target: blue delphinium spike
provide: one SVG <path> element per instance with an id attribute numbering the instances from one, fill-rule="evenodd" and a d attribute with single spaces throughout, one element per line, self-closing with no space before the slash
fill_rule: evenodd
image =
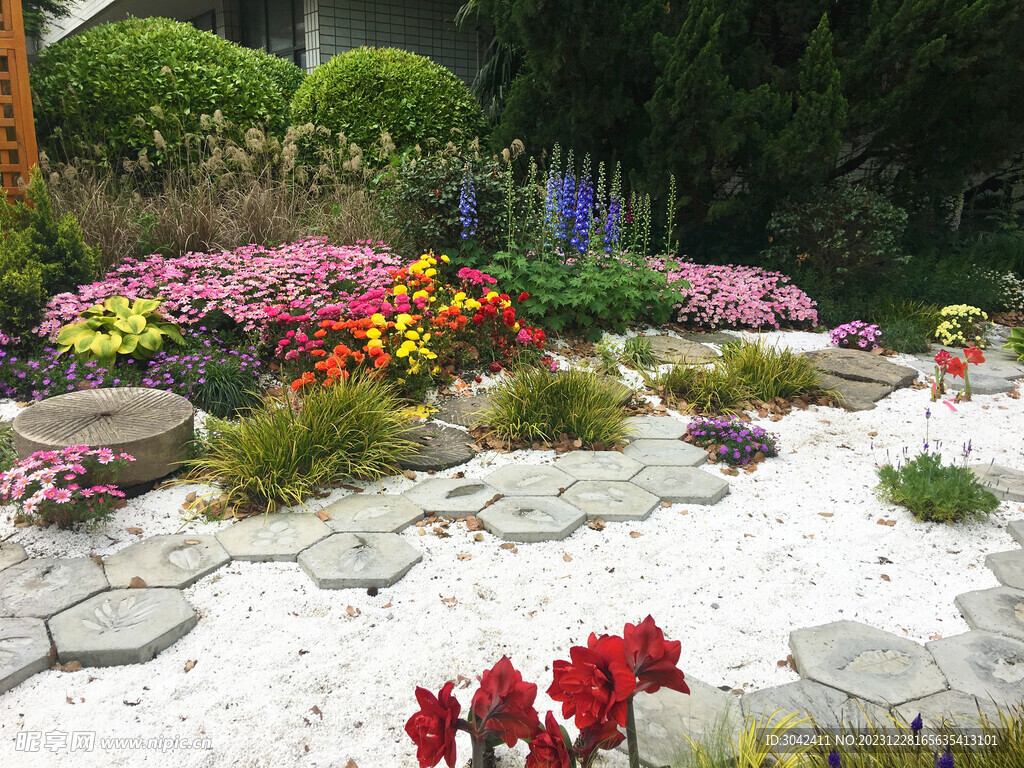
<path id="1" fill-rule="evenodd" d="M 841 761 L 840 756 L 838 752 L 834 750 L 831 750 L 828 756 L 827 762 L 828 768 L 841 768 Z"/>
<path id="2" fill-rule="evenodd" d="M 460 196 L 460 220 L 462 227 L 461 238 L 466 239 L 476 233 L 477 219 L 475 192 L 472 179 L 468 171 L 462 185 Z"/>
<path id="3" fill-rule="evenodd" d="M 941 756 L 936 755 L 935 760 L 935 768 L 955 768 L 954 763 L 954 759 L 948 747 L 946 750 Z"/>
<path id="4" fill-rule="evenodd" d="M 922 716 L 919 712 L 918 714 L 912 721 L 910 725 L 912 733 L 916 735 L 923 729 L 923 723 Z"/>

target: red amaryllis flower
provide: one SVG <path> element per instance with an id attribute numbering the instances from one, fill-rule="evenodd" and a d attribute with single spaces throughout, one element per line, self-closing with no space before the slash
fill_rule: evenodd
<path id="1" fill-rule="evenodd" d="M 421 768 L 430 768 L 437 765 L 443 759 L 450 768 L 454 768 L 456 756 L 456 725 L 461 708 L 458 702 L 451 694 L 455 683 L 449 682 L 444 685 L 436 698 L 430 691 L 420 687 L 416 688 L 415 695 L 421 709 L 410 717 L 405 727 L 406 732 L 417 746 L 417 757 Z"/>
<path id="2" fill-rule="evenodd" d="M 966 369 L 966 364 L 957 357 L 953 357 L 947 364 L 946 371 L 954 377 L 963 377 Z"/>
<path id="3" fill-rule="evenodd" d="M 662 630 L 657 626 L 650 615 L 638 625 L 626 624 L 623 635 L 626 662 L 638 679 L 638 690 L 654 693 L 663 686 L 685 694 L 690 692 L 684 678 L 684 674 L 677 666 L 681 651 L 681 641 L 666 641 Z"/>
<path id="4" fill-rule="evenodd" d="M 598 749 L 611 750 L 617 747 L 626 738 L 624 734 L 618 730 L 617 724 L 613 721 L 606 721 L 602 723 L 596 723 L 581 730 L 575 751 L 577 756 L 583 758 Z"/>
<path id="5" fill-rule="evenodd" d="M 628 698 L 634 693 L 636 678 L 625 662 L 622 637 L 604 635 L 600 639 L 591 633 L 587 647 L 573 646 L 570 650 L 571 663 L 560 659 L 553 663 L 553 682 L 548 691 L 551 698 L 562 703 L 562 715 L 566 718 L 574 715 L 577 728 L 582 728 L 611 719 L 624 727 L 626 723 Z"/>
<path id="6" fill-rule="evenodd" d="M 964 355 L 967 362 L 977 365 L 986 361 L 981 350 L 973 347 L 964 348 Z"/>
<path id="7" fill-rule="evenodd" d="M 941 350 L 934 356 L 934 361 L 940 368 L 945 369 L 948 364 L 953 358 L 949 352 L 945 350 Z"/>
<path id="8" fill-rule="evenodd" d="M 510 748 L 520 739 L 531 738 L 539 729 L 538 715 L 533 705 L 537 692 L 537 685 L 523 681 L 521 673 L 514 669 L 508 657 L 504 656 L 493 668 L 484 672 L 480 679 L 480 686 L 472 699 L 471 708 L 476 718 L 478 734 L 486 733 L 500 738 Z"/>
<path id="9" fill-rule="evenodd" d="M 571 768 L 571 759 L 567 748 L 564 734 L 555 719 L 553 713 L 548 711 L 545 722 L 545 730 L 531 740 L 529 746 L 529 753 L 526 759 L 525 768 Z"/>

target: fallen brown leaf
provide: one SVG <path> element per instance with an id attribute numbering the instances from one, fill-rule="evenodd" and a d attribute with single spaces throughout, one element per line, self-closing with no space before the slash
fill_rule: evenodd
<path id="1" fill-rule="evenodd" d="M 451 596 L 453 597 L 443 598 L 443 596 L 441 602 L 450 607 L 456 606 L 458 602 L 455 596 Z"/>
<path id="2" fill-rule="evenodd" d="M 483 526 L 479 519 L 475 516 L 471 515 L 465 518 L 466 527 L 468 531 L 479 531 L 483 529 Z"/>
<path id="3" fill-rule="evenodd" d="M 881 574 L 880 577 L 883 581 L 888 582 L 892 581 L 891 580 L 889 576 L 885 574 Z"/>
<path id="4" fill-rule="evenodd" d="M 184 666 L 184 670 L 186 673 L 191 671 L 197 664 L 197 660 L 188 660 Z"/>
<path id="5" fill-rule="evenodd" d="M 330 517 L 330 513 L 325 509 L 322 509 L 316 512 L 316 517 L 322 521 L 322 522 L 326 522 Z"/>
<path id="6" fill-rule="evenodd" d="M 501 544 L 499 548 L 507 550 L 510 550 L 515 549 L 515 544 L 511 542 L 506 542 L 502 544 Z"/>
<path id="7" fill-rule="evenodd" d="M 322 721 L 323 718 L 323 714 L 322 712 L 317 705 L 314 705 L 310 710 L 312 713 L 319 716 Z"/>
<path id="8" fill-rule="evenodd" d="M 472 681 L 468 678 L 461 675 L 457 675 L 455 682 L 457 687 L 461 689 L 465 689 L 470 685 Z"/>
<path id="9" fill-rule="evenodd" d="M 136 527 L 129 527 L 125 529 L 127 533 L 135 535 L 139 535 L 143 534 L 143 529 Z"/>
<path id="10" fill-rule="evenodd" d="M 147 587 L 147 583 L 142 578 L 137 576 L 133 576 L 130 580 L 128 588 L 133 589 L 144 589 Z"/>
<path id="11" fill-rule="evenodd" d="M 361 615 L 361 610 L 350 605 L 346 606 L 346 612 L 349 617 L 356 617 Z"/>
<path id="12" fill-rule="evenodd" d="M 64 664 L 54 664 L 52 669 L 65 672 L 73 672 L 81 670 L 84 666 L 78 661 L 71 661 Z"/>
<path id="13" fill-rule="evenodd" d="M 643 536 L 644 534 L 640 532 L 636 531 L 630 531 L 628 535 L 632 538 L 638 538 Z"/>
<path id="14" fill-rule="evenodd" d="M 358 768 L 357 764 L 356 763 L 353 759 L 351 759 L 345 764 L 344 768 Z"/>
<path id="15" fill-rule="evenodd" d="M 410 469 L 403 470 L 403 475 L 410 480 L 415 481 L 417 477 L 416 472 Z"/>
<path id="16" fill-rule="evenodd" d="M 563 554 L 563 561 L 568 562 L 570 562 L 574 559 L 570 555 L 566 553 L 567 554 Z"/>
<path id="17" fill-rule="evenodd" d="M 880 519 L 875 522 L 879 525 L 889 526 L 890 527 L 896 525 L 896 520 L 886 519 Z"/>
<path id="18" fill-rule="evenodd" d="M 483 533 L 475 533 L 473 537 L 474 542 L 475 541 L 483 541 L 484 537 Z"/>
<path id="19" fill-rule="evenodd" d="M 588 527 L 594 530 L 600 531 L 605 529 L 606 525 L 604 519 L 597 517 L 587 522 Z"/>
<path id="20" fill-rule="evenodd" d="M 457 554 L 457 559 L 461 561 L 465 561 L 471 559 L 472 559 L 472 555 L 468 554 L 460 553 L 461 554 Z"/>
<path id="21" fill-rule="evenodd" d="M 662 501 L 661 503 L 661 507 L 666 508 L 670 507 L 672 506 L 672 502 L 666 501 Z"/>
<path id="22" fill-rule="evenodd" d="M 819 515 L 823 517 L 830 518 L 834 516 L 834 513 L 818 513 Z"/>

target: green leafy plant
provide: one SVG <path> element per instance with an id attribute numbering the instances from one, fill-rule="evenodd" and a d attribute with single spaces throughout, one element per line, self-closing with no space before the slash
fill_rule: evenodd
<path id="1" fill-rule="evenodd" d="M 542 368 L 520 368 L 489 393 L 491 407 L 482 416 L 481 421 L 487 424 L 492 432 L 504 440 L 534 442 L 557 442 L 564 433 L 587 445 L 613 446 L 628 436 L 627 417 L 621 403 L 621 392 L 591 372 L 575 369 L 554 373 Z"/>
<path id="2" fill-rule="evenodd" d="M 621 356 L 624 363 L 635 370 L 643 370 L 652 368 L 657 362 L 650 339 L 643 336 L 635 336 L 628 339 L 624 342 Z"/>
<path id="3" fill-rule="evenodd" d="M 734 342 L 722 346 L 722 363 L 735 379 L 743 384 L 754 398 L 769 402 L 777 397 L 788 399 L 820 389 L 820 375 L 808 359 L 790 350 L 770 346 L 762 339 L 754 343 L 746 342 Z"/>
<path id="4" fill-rule="evenodd" d="M 401 456 L 415 450 L 415 445 L 405 438 L 409 425 L 402 415 L 400 404 L 391 387 L 369 377 L 355 377 L 331 387 L 312 390 L 295 406 L 275 402 L 252 410 L 237 423 L 219 421 L 207 440 L 205 453 L 187 464 L 189 477 L 210 482 L 232 501 L 273 512 L 283 506 L 299 505 L 321 488 L 348 478 L 375 479 L 394 471 Z"/>
<path id="5" fill-rule="evenodd" d="M 124 161 L 137 162 L 141 152 L 149 163 L 159 166 L 182 151 L 188 135 L 198 133 L 204 115 L 217 119 L 223 131 L 234 125 L 239 141 L 246 130 L 256 125 L 282 137 L 289 124 L 289 102 L 303 75 L 297 66 L 264 52 L 242 47 L 186 23 L 160 18 L 131 18 L 124 21 L 99 25 L 44 48 L 32 72 L 35 117 L 41 145 L 55 157 L 66 161 L 76 157 L 120 170 Z"/>
<path id="6" fill-rule="evenodd" d="M 343 133 L 347 139 L 366 150 L 378 143 L 382 133 L 387 133 L 399 153 L 418 145 L 425 146 L 429 138 L 437 139 L 442 146 L 450 141 L 466 146 L 486 129 L 486 122 L 481 109 L 465 85 L 449 70 L 425 57 L 394 48 L 361 47 L 333 57 L 312 72 L 295 93 L 291 107 L 294 122 L 325 126 L 332 134 Z"/>
<path id="7" fill-rule="evenodd" d="M 237 358 L 225 357 L 219 360 L 208 362 L 203 371 L 202 381 L 196 383 L 193 389 L 192 401 L 195 406 L 217 418 L 226 419 L 235 417 L 239 412 L 256 407 L 260 400 L 260 396 L 255 390 L 255 382 L 252 370 L 247 370 Z"/>
<path id="8" fill-rule="evenodd" d="M 112 296 L 82 312 L 83 321 L 62 326 L 57 338 L 58 356 L 74 348 L 76 356 L 86 362 L 96 360 L 106 367 L 113 367 L 119 354 L 145 360 L 163 348 L 165 336 L 181 346 L 185 343 L 176 324 L 165 320 L 156 312 L 164 299 L 136 299 L 133 303 L 125 296 Z"/>
<path id="9" fill-rule="evenodd" d="M 884 326 L 883 337 L 885 347 L 904 354 L 915 354 L 928 352 L 930 348 L 927 335 L 922 333 L 917 323 L 911 319 L 896 319 Z"/>
<path id="10" fill-rule="evenodd" d="M 11 424 L 7 423 L 0 423 L 0 473 L 5 472 L 13 466 L 17 460 L 17 454 L 15 448 L 13 436 L 13 428 Z"/>
<path id="11" fill-rule="evenodd" d="M 28 204 L 19 201 L 12 204 L 5 200 L 0 211 L 0 332 L 9 336 L 17 336 L 28 331 L 41 320 L 45 304 L 52 295 L 73 290 L 79 285 L 91 281 L 95 275 L 99 254 L 95 249 L 87 247 L 77 220 L 72 214 L 56 217 L 44 180 L 38 170 L 33 170 L 26 192 Z"/>
<path id="12" fill-rule="evenodd" d="M 1011 329 L 1006 345 L 1004 343 L 1003 348 L 1013 351 L 1016 355 L 1018 360 L 1024 361 L 1024 327 L 1015 327 Z"/>
<path id="13" fill-rule="evenodd" d="M 985 517 L 1000 506 L 997 497 L 982 486 L 973 472 L 965 466 L 944 464 L 939 452 L 928 452 L 927 447 L 916 457 L 896 466 L 888 463 L 877 470 L 879 481 L 877 492 L 881 499 L 907 507 L 919 521 L 952 523 Z"/>

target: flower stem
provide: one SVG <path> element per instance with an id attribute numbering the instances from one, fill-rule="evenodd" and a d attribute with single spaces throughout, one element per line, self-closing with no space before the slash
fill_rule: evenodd
<path id="1" fill-rule="evenodd" d="M 485 744 L 483 740 L 475 737 L 473 737 L 471 741 L 472 745 L 472 764 L 473 768 L 484 768 L 485 752 Z"/>
<path id="2" fill-rule="evenodd" d="M 634 708 L 634 697 L 632 696 L 628 699 L 627 706 L 627 722 L 626 726 L 627 744 L 629 764 L 630 768 L 640 768 Z"/>

